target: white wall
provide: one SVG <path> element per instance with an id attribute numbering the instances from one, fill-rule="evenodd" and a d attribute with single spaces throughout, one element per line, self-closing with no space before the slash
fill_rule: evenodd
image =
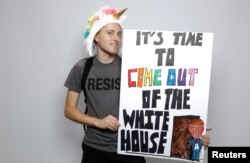
<path id="1" fill-rule="evenodd" d="M 85 50 L 83 44 L 82 31 L 85 27 L 87 18 L 102 6 L 108 4 L 120 8 L 129 7 L 125 28 L 204 32 L 214 32 L 214 42 L 208 120 L 208 125 L 214 129 L 210 133 L 212 146 L 250 146 L 250 133 L 248 125 L 250 121 L 249 115 L 250 79 L 250 60 L 249 49 L 250 27 L 249 11 L 250 1 L 246 0 L 239 1 L 235 0 L 160 0 L 156 1 L 148 0 L 139 1 L 131 0 L 73 0 L 0 0 L 0 89 L 0 163 L 59 163 L 80 162 L 82 156 L 81 145 L 83 134 L 82 126 L 68 120 L 63 115 L 66 89 L 63 84 L 70 69 L 76 61 L 85 56 Z M 148 163 L 165 162 L 167 160 L 148 159 Z M 167 161 L 171 163 L 176 163 L 179 161 Z"/>

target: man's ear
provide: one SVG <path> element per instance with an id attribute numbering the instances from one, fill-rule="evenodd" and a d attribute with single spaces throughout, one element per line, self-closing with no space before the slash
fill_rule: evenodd
<path id="1" fill-rule="evenodd" d="M 97 43 L 99 40 L 98 33 L 97 33 L 94 38 L 94 42 Z"/>

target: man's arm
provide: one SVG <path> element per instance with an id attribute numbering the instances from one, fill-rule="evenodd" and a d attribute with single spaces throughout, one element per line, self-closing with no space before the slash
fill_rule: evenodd
<path id="1" fill-rule="evenodd" d="M 81 112 L 77 106 L 80 95 L 79 93 L 69 90 L 68 90 L 66 98 L 65 109 L 64 113 L 65 117 L 66 117 L 71 120 L 78 123 L 88 125 L 86 126 L 96 127 L 102 129 L 109 129 L 113 131 L 117 131 L 120 125 L 118 120 L 114 117 L 110 115 L 101 119 L 100 119 L 86 115 L 85 113 Z"/>

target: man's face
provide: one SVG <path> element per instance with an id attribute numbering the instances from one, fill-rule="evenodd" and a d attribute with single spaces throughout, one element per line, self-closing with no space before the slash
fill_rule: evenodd
<path id="1" fill-rule="evenodd" d="M 109 55 L 115 55 L 117 54 L 121 44 L 122 32 L 122 30 L 119 24 L 113 23 L 114 24 L 109 24 L 105 26 L 96 34 L 95 39 L 97 46 L 98 53 L 101 52 L 101 53 L 105 53 Z"/>
<path id="2" fill-rule="evenodd" d="M 205 128 L 201 125 L 190 125 L 190 129 L 189 129 L 191 133 L 192 136 L 196 139 L 200 138 L 204 129 Z"/>
<path id="3" fill-rule="evenodd" d="M 197 139 L 200 138 L 204 130 L 204 122 L 200 119 L 196 119 L 198 120 L 195 120 L 190 124 L 189 129 L 190 134 L 194 137 L 193 138 Z"/>

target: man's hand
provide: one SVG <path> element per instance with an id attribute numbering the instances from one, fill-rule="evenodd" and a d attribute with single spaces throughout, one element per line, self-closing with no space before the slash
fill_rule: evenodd
<path id="1" fill-rule="evenodd" d="M 202 135 L 201 138 L 205 151 L 206 150 L 210 143 L 210 136 L 208 135 Z M 211 127 L 207 127 L 206 130 L 206 131 L 210 131 L 213 129 Z"/>
<path id="2" fill-rule="evenodd" d="M 111 115 L 109 115 L 105 117 L 101 119 L 100 118 L 96 126 L 97 127 L 101 129 L 109 129 L 113 131 L 117 131 L 120 126 L 120 124 L 118 120 L 118 119 Z"/>

